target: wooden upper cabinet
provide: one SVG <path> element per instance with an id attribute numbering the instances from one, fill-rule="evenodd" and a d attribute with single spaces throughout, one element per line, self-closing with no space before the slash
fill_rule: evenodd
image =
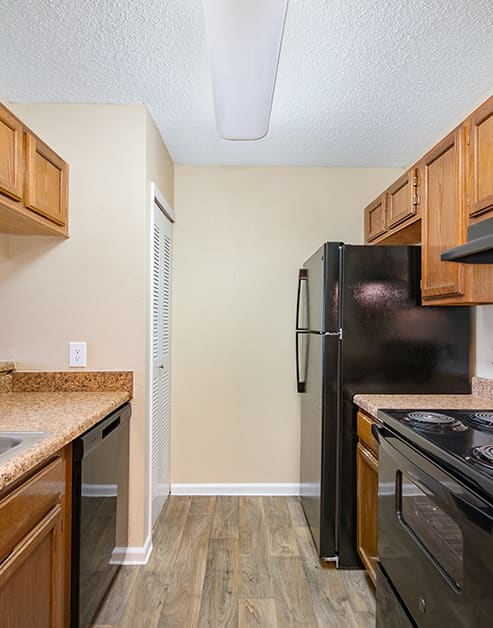
<path id="1" fill-rule="evenodd" d="M 493 264 L 470 264 L 441 261 L 442 252 L 466 243 L 468 226 L 493 216 L 493 96 L 465 120 L 463 124 L 444 138 L 414 166 L 397 180 L 379 197 L 365 209 L 365 241 L 377 245 L 422 244 L 422 305 L 468 305 L 493 303 Z"/>
<path id="2" fill-rule="evenodd" d="M 385 195 L 383 195 L 371 203 L 365 210 L 365 241 L 370 242 L 386 233 L 387 230 L 386 225 Z"/>
<path id="3" fill-rule="evenodd" d="M 413 168 L 398 179 L 395 183 L 390 186 L 386 192 L 386 203 L 387 225 L 389 229 L 397 226 L 404 221 L 411 219 L 418 215 L 418 208 L 419 208 L 417 191 L 418 181 L 417 169 Z"/>
<path id="4" fill-rule="evenodd" d="M 457 129 L 447 136 L 421 160 L 419 169 L 422 212 L 423 216 L 422 233 L 422 301 L 438 300 L 448 297 L 461 297 L 464 293 L 464 285 L 462 264 L 441 261 L 440 256 L 443 251 L 461 244 L 465 238 L 466 224 L 463 210 L 464 159 L 462 141 L 462 129 Z"/>
<path id="5" fill-rule="evenodd" d="M 38 138 L 26 132 L 26 167 L 25 206 L 59 225 L 64 226 L 67 221 L 68 193 L 68 165 L 52 150 Z"/>
<path id="6" fill-rule="evenodd" d="M 50 148 L 7 109 L 0 103 L 0 232 L 22 235 L 59 235 L 68 237 L 68 165 Z"/>
<path id="7" fill-rule="evenodd" d="M 421 232 L 418 187 L 418 174 L 417 169 L 413 167 L 398 179 L 380 196 L 365 208 L 365 242 L 370 242 L 376 244 L 415 244 L 421 241 Z"/>
<path id="8" fill-rule="evenodd" d="M 19 200 L 22 198 L 23 186 L 23 129 L 22 123 L 5 108 L 0 108 L 0 192 L 5 195 L 15 200 Z"/>
<path id="9" fill-rule="evenodd" d="M 468 187 L 467 202 L 470 217 L 482 219 L 491 216 L 493 212 L 493 97 L 484 104 L 478 108 L 466 122 L 466 126 L 468 150 Z M 486 217 L 486 213 L 491 214 Z"/>

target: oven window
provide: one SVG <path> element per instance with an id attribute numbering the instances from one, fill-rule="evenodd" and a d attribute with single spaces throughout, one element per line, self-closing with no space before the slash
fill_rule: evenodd
<path id="1" fill-rule="evenodd" d="M 462 589 L 463 577 L 463 536 L 460 528 L 447 513 L 440 508 L 431 497 L 422 491 L 406 474 L 399 472 L 397 478 L 401 485 L 399 493 L 401 497 L 400 512 L 401 520 L 417 539 L 427 550 L 434 560 L 458 588 Z"/>

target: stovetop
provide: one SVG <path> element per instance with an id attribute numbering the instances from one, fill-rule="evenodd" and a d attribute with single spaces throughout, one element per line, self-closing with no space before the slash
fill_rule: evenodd
<path id="1" fill-rule="evenodd" d="M 377 413 L 384 424 L 398 432 L 407 439 L 439 460 L 460 479 L 478 488 L 493 500 L 493 410 L 411 410 L 382 410 Z"/>

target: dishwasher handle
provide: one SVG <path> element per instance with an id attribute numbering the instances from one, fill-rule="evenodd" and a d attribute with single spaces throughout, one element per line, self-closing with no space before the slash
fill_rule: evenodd
<path id="1" fill-rule="evenodd" d="M 122 424 L 130 418 L 131 414 L 131 405 L 127 403 L 109 415 L 73 442 L 73 460 L 81 460 L 99 445 L 105 438 Z"/>
<path id="2" fill-rule="evenodd" d="M 120 417 L 119 417 L 109 425 L 105 427 L 102 431 L 102 439 L 106 438 L 106 437 L 120 425 L 121 421 Z"/>

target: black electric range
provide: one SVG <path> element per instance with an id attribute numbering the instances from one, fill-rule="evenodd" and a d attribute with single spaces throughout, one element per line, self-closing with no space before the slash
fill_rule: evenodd
<path id="1" fill-rule="evenodd" d="M 489 498 L 493 500 L 493 410 L 379 410 L 378 417 L 389 427 L 439 461 L 459 479 Z"/>
<path id="2" fill-rule="evenodd" d="M 382 410 L 377 413 L 383 424 L 374 428 L 380 444 L 379 471 L 378 515 L 377 628 L 439 628 L 446 626 L 466 628 L 490 624 L 493 613 L 493 599 L 490 589 L 493 578 L 493 429 L 493 410 Z"/>

